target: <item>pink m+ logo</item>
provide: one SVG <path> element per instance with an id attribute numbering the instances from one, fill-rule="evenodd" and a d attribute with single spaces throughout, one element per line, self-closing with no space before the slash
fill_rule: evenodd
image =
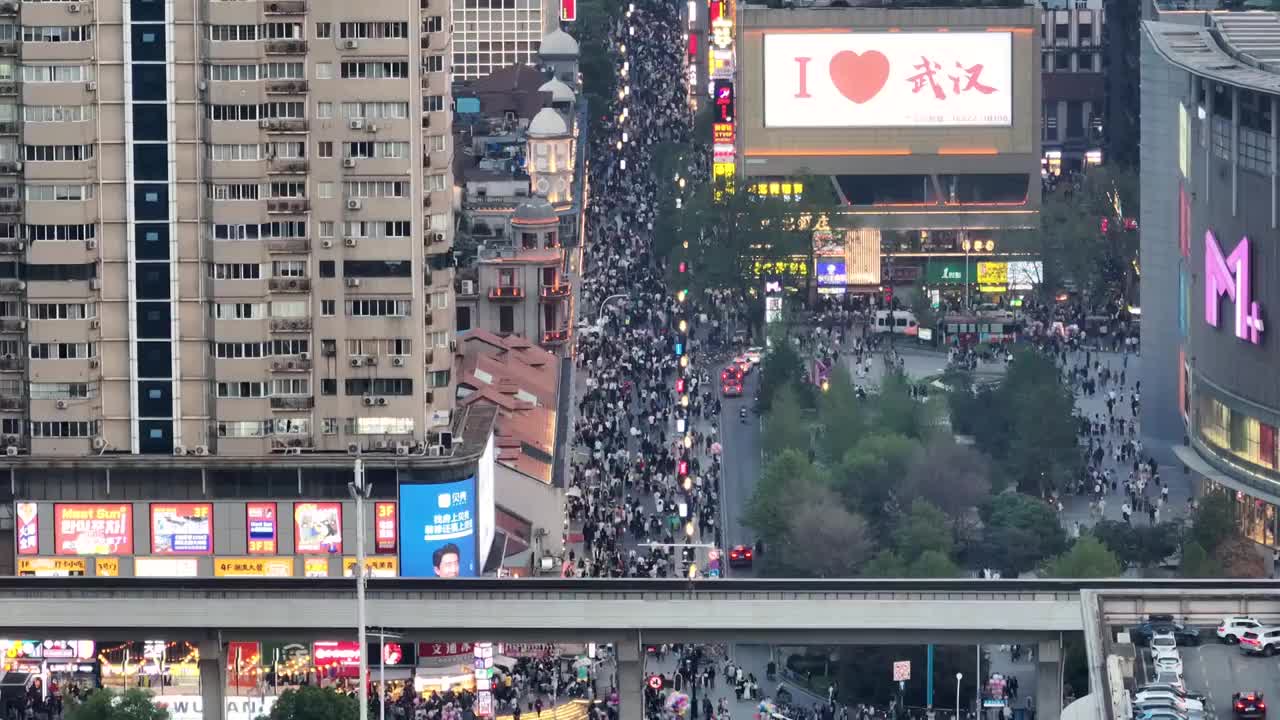
<path id="1" fill-rule="evenodd" d="M 1251 300 L 1250 242 L 1245 236 L 1229 255 L 1224 258 L 1222 251 L 1212 231 L 1205 231 L 1205 275 L 1206 279 L 1205 318 L 1209 325 L 1217 327 L 1219 319 L 1219 297 L 1225 295 L 1233 302 L 1235 311 L 1235 333 L 1237 337 L 1259 345 L 1264 326 L 1259 304 Z"/>

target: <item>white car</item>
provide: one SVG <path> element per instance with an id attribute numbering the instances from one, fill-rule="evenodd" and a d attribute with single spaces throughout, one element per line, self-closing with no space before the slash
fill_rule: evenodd
<path id="1" fill-rule="evenodd" d="M 1262 627 L 1262 622 L 1250 616 L 1229 616 L 1224 618 L 1216 630 L 1217 637 L 1229 644 L 1237 644 L 1244 632 Z"/>
<path id="2" fill-rule="evenodd" d="M 1179 656 L 1162 656 L 1154 659 L 1153 665 L 1157 673 L 1173 672 L 1180 676 L 1183 674 L 1183 663 Z"/>
<path id="3" fill-rule="evenodd" d="M 758 364 L 760 363 L 764 353 L 764 349 L 760 347 L 752 347 L 745 350 L 744 355 L 748 360 L 754 364 Z"/>
<path id="4" fill-rule="evenodd" d="M 1204 705 L 1202 701 L 1190 698 L 1184 698 L 1175 693 L 1162 691 L 1145 691 L 1136 693 L 1133 700 L 1135 705 L 1158 703 L 1169 703 L 1182 710 L 1204 710 Z"/>
<path id="5" fill-rule="evenodd" d="M 1154 657 L 1166 656 L 1171 654 L 1176 655 L 1178 651 L 1177 646 L 1176 637 L 1171 633 L 1154 634 L 1151 639 L 1150 646 L 1151 652 Z"/>
<path id="6" fill-rule="evenodd" d="M 1157 672 L 1153 682 L 1157 684 L 1170 686 L 1185 694 L 1186 687 L 1181 674 L 1172 672 Z"/>

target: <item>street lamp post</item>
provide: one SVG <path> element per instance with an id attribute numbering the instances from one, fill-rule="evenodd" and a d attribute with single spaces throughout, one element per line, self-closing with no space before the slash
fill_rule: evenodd
<path id="1" fill-rule="evenodd" d="M 956 720 L 960 720 L 960 689 L 963 673 L 957 671 L 956 676 L 956 690 L 955 713 Z"/>
<path id="2" fill-rule="evenodd" d="M 353 481 L 348 484 L 349 493 L 356 502 L 357 531 L 356 544 L 357 550 L 356 565 L 354 569 L 357 586 L 357 608 L 359 667 L 359 720 L 367 720 L 369 711 L 366 602 L 364 515 L 364 501 L 370 494 L 372 484 L 366 484 L 363 461 L 360 457 L 356 457 L 354 463 Z"/>
<path id="3" fill-rule="evenodd" d="M 603 313 L 606 305 L 611 301 L 627 297 L 627 293 L 621 293 L 608 296 L 601 301 L 597 315 L 597 322 L 603 322 Z"/>

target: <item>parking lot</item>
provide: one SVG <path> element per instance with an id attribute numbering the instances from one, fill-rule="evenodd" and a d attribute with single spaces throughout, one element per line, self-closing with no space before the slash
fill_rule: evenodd
<path id="1" fill-rule="evenodd" d="M 1188 691 L 1202 693 L 1209 697 L 1206 705 L 1207 717 L 1228 720 L 1232 719 L 1231 698 L 1233 692 L 1255 690 L 1263 692 L 1268 703 L 1280 703 L 1280 655 L 1271 657 L 1248 656 L 1241 652 L 1237 646 L 1218 643 L 1211 628 L 1200 633 L 1205 640 L 1200 646 L 1179 647 L 1184 669 L 1184 680 Z M 1142 680 L 1148 679 L 1151 674 L 1150 653 L 1145 649 L 1139 655 L 1137 672 Z M 1280 717 L 1280 711 L 1268 708 L 1268 718 Z"/>

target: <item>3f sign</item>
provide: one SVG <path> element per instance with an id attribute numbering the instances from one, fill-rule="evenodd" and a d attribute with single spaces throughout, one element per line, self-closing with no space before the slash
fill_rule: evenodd
<path id="1" fill-rule="evenodd" d="M 1225 295 L 1234 303 L 1235 333 L 1237 337 L 1259 345 L 1264 328 L 1259 304 L 1251 300 L 1250 242 L 1247 237 L 1242 238 L 1231 254 L 1225 257 L 1212 231 L 1205 231 L 1205 275 L 1206 279 L 1205 318 L 1208 325 L 1219 327 L 1219 297 Z"/>

